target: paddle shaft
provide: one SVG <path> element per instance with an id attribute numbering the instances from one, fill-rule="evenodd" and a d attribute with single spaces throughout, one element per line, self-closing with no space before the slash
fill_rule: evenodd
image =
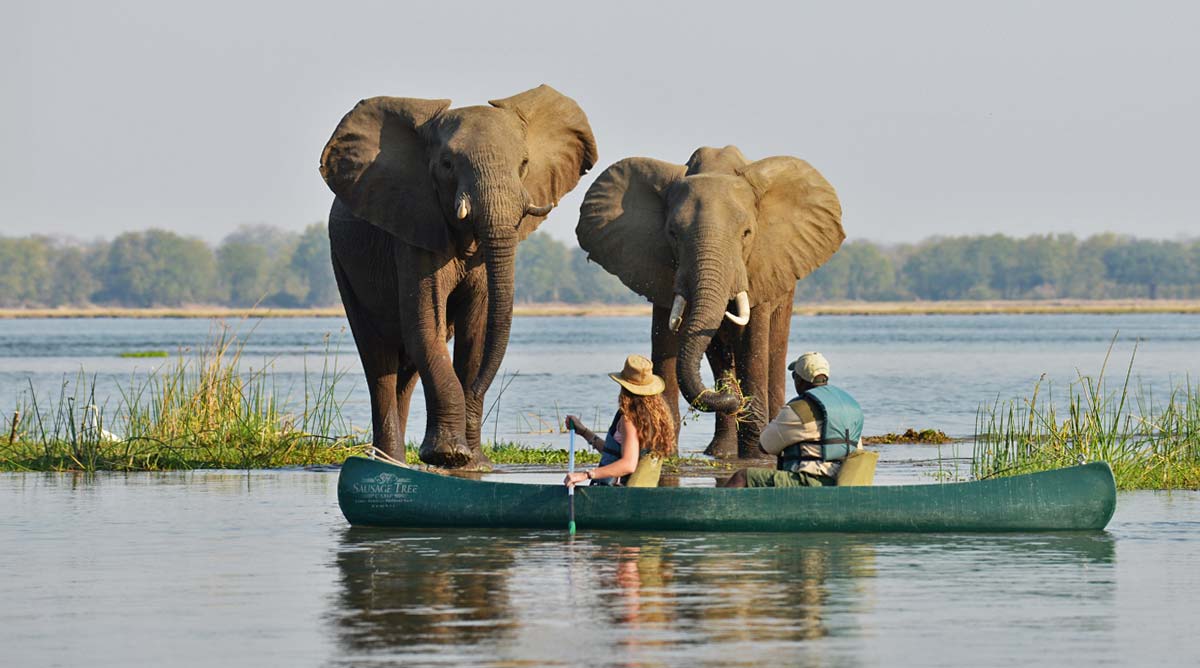
<path id="1" fill-rule="evenodd" d="M 569 519 L 568 530 L 570 535 L 574 535 L 576 531 L 575 519 L 574 496 L 574 486 L 573 484 L 568 487 L 569 503 Z M 569 443 L 568 458 L 569 474 L 573 474 L 575 470 L 575 431 L 572 425 L 569 429 Z"/>

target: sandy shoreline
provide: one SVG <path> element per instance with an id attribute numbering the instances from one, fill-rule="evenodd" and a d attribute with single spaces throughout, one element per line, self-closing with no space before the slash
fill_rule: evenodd
<path id="1" fill-rule="evenodd" d="M 1178 313 L 1200 313 L 1200 300 L 1127 300 L 1003 300 L 982 301 L 830 302 L 797 304 L 794 312 L 800 315 L 914 315 L 1065 314 Z M 0 309 L 0 319 L 63 318 L 194 318 L 217 319 L 322 317 L 345 317 L 342 307 L 308 308 L 264 308 L 250 309 L 202 306 L 170 308 L 73 307 L 69 308 L 16 308 Z M 652 310 L 649 304 L 623 305 L 599 304 L 519 304 L 514 307 L 514 315 L 519 317 L 534 316 L 648 316 Z"/>

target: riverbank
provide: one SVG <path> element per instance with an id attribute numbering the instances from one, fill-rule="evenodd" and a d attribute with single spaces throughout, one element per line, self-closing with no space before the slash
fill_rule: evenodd
<path id="1" fill-rule="evenodd" d="M 1200 300 L 1150 299 L 1121 299 L 1117 300 L 1012 300 L 863 302 L 857 301 L 806 303 L 796 304 L 794 312 L 799 315 L 815 316 L 830 315 L 951 315 L 1042 314 L 1200 313 Z M 84 307 L 0 309 L 0 319 L 71 318 L 195 318 L 204 319 L 345 317 L 341 306 L 314 308 L 239 308 L 208 306 L 184 306 L 167 308 Z M 648 316 L 651 312 L 650 304 L 576 304 L 547 303 L 543 304 L 516 304 L 513 315 L 520 317 Z"/>

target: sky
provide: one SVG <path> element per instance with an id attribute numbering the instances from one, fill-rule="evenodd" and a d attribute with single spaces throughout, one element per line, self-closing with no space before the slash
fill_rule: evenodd
<path id="1" fill-rule="evenodd" d="M 19 2 L 6 4 L 0 35 L 0 206 L 0 235 L 52 234 L 86 240 L 157 226 L 214 242 L 244 224 L 269 224 L 296 231 L 326 217 L 332 197 L 316 169 L 321 149 L 341 116 L 362 98 L 378 95 L 453 99 L 455 106 L 481 104 L 547 83 L 577 100 L 588 115 L 599 145 L 600 161 L 542 227 L 571 244 L 582 194 L 604 167 L 626 156 L 648 156 L 682 164 L 696 147 L 735 144 L 751 159 L 784 154 L 807 159 L 839 190 L 848 238 L 891 243 L 955 234 L 1115 233 L 1169 239 L 1200 237 L 1200 85 L 1200 4 L 1185 2 L 650 2 L 297 2 Z"/>

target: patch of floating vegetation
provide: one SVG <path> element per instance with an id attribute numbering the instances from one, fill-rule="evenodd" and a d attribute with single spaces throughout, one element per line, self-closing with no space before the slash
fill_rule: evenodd
<path id="1" fill-rule="evenodd" d="M 119 353 L 118 357 L 125 358 L 165 358 L 169 356 L 168 351 L 152 350 L 146 351 L 128 351 Z"/>
<path id="2" fill-rule="evenodd" d="M 1109 462 L 1120 489 L 1200 489 L 1200 390 L 1188 381 L 1175 387 L 1164 397 L 1156 397 L 1143 385 L 1131 386 L 1136 347 L 1120 388 L 1109 390 L 1105 380 L 1108 355 L 1097 377 L 1081 376 L 1067 388 L 1067 395 L 1057 403 L 1048 384 L 1037 383 L 1030 397 L 1001 401 L 979 408 L 971 473 L 978 478 L 1027 473 L 1100 460 Z"/>
<path id="3" fill-rule="evenodd" d="M 889 432 L 885 434 L 863 437 L 863 443 L 870 445 L 893 444 L 942 444 L 949 443 L 955 440 L 940 430 L 934 429 L 918 429 L 908 428 L 902 433 Z"/>

